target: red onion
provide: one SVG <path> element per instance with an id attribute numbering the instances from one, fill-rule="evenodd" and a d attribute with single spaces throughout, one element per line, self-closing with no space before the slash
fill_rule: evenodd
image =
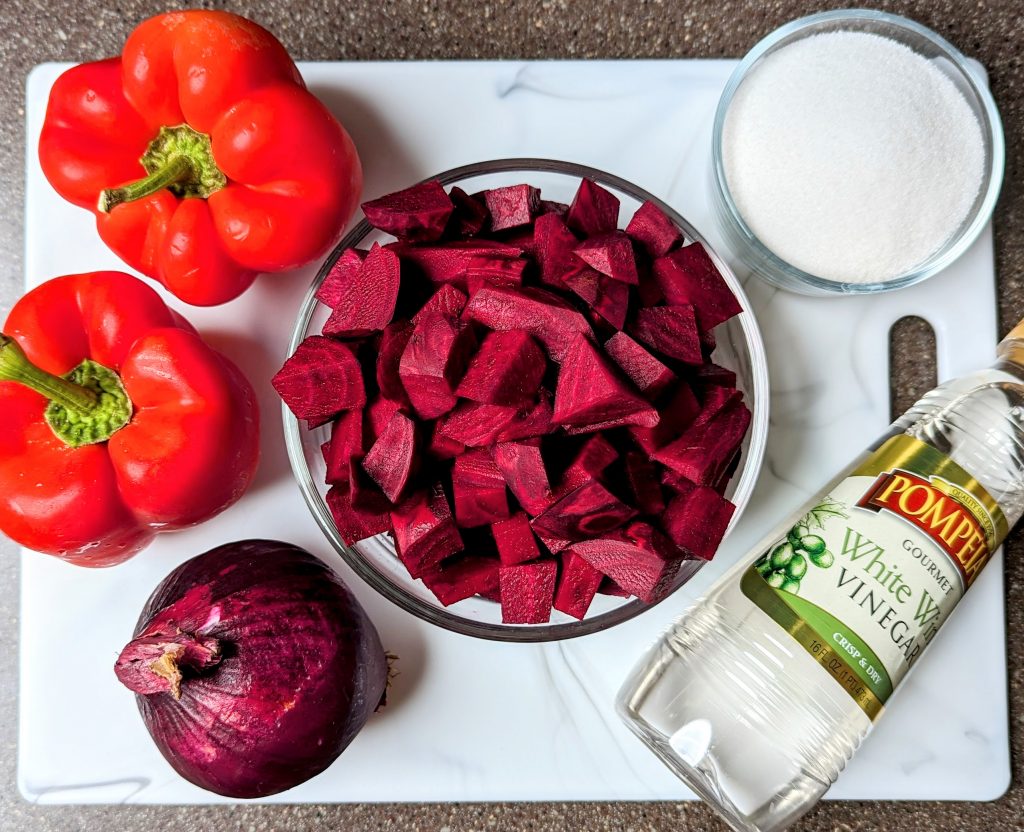
<path id="1" fill-rule="evenodd" d="M 157 587 L 143 610 L 132 641 L 124 648 L 114 667 L 119 680 L 136 693 L 143 720 L 161 752 L 178 773 L 200 787 L 230 797 L 253 798 L 285 791 L 322 772 L 339 756 L 383 700 L 389 667 L 376 630 L 353 595 L 329 568 L 305 550 L 277 541 L 249 540 L 220 546 L 181 565 Z"/>

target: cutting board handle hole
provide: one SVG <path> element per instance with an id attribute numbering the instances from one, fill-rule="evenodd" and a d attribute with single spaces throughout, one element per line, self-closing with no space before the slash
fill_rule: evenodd
<path id="1" fill-rule="evenodd" d="M 892 325 L 889 335 L 889 370 L 890 416 L 894 420 L 901 415 L 926 393 L 937 385 L 936 337 L 934 329 L 926 320 L 917 316 L 904 316 Z"/>

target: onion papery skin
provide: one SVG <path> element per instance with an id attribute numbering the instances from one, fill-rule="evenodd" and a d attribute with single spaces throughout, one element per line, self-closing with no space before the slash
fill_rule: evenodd
<path id="1" fill-rule="evenodd" d="M 283 792 L 322 772 L 341 754 L 383 700 L 388 678 L 388 661 L 375 628 L 353 595 L 332 570 L 307 551 L 283 542 L 250 540 L 221 546 L 183 563 L 157 587 L 143 610 L 132 639 L 114 665 L 119 679 L 135 692 L 142 719 L 162 754 L 181 776 L 200 787 L 230 798 L 256 798 Z M 152 659 L 162 650 L 180 657 L 180 679 L 171 681 L 153 671 Z"/>

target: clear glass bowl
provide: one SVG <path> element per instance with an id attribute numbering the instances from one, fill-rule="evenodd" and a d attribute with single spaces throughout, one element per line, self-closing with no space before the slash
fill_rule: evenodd
<path id="1" fill-rule="evenodd" d="M 987 86 L 980 82 L 964 55 L 936 33 L 909 19 L 879 11 L 854 9 L 823 12 L 792 21 L 761 40 L 743 59 L 730 78 L 720 98 L 714 121 L 712 142 L 713 168 L 712 205 L 727 244 L 737 256 L 757 274 L 775 286 L 808 295 L 855 294 L 888 291 L 918 283 L 946 268 L 969 248 L 990 220 L 1003 181 L 1005 145 L 1000 116 Z M 985 148 L 985 178 L 978 195 L 963 223 L 940 249 L 910 271 L 884 282 L 868 283 L 848 283 L 824 278 L 805 272 L 780 258 L 757 238 L 739 212 L 730 192 L 726 178 L 722 145 L 725 119 L 734 95 L 747 76 L 770 54 L 795 41 L 817 34 L 835 31 L 854 31 L 881 35 L 905 45 L 926 58 L 952 81 L 964 96 L 981 126 Z"/>
<path id="2" fill-rule="evenodd" d="M 350 547 L 338 536 L 326 502 L 325 465 L 319 446 L 330 436 L 327 425 L 310 431 L 283 406 L 284 431 L 289 458 L 297 483 L 313 516 L 333 546 L 356 573 L 386 598 L 422 619 L 455 632 L 494 640 L 528 642 L 551 641 L 596 632 L 628 620 L 651 606 L 638 600 L 598 595 L 582 622 L 553 610 L 551 623 L 540 625 L 503 625 L 499 604 L 476 596 L 444 608 L 422 582 L 412 578 L 395 554 L 390 536 L 383 534 Z M 565 162 L 536 159 L 505 159 L 469 165 L 432 176 L 446 186 L 457 185 L 471 193 L 484 189 L 525 182 L 541 188 L 545 199 L 569 202 L 583 177 L 588 177 L 611 191 L 621 200 L 621 217 L 627 220 L 646 199 L 655 202 L 683 231 L 688 241 L 702 241 L 745 311 L 717 328 L 715 361 L 737 372 L 738 383 L 753 414 L 751 428 L 744 442 L 741 463 L 726 493 L 737 507 L 729 528 L 734 527 L 750 498 L 762 461 L 768 426 L 768 374 L 762 339 L 743 289 L 726 263 L 716 255 L 701 235 L 670 207 L 630 182 L 601 171 Z M 341 253 L 348 247 L 365 247 L 394 238 L 370 227 L 364 219 L 341 242 L 323 264 L 300 309 L 289 348 L 289 356 L 307 336 L 319 333 L 331 310 L 318 302 L 314 293 Z M 702 565 L 701 561 L 687 562 L 672 589 L 679 589 Z"/>

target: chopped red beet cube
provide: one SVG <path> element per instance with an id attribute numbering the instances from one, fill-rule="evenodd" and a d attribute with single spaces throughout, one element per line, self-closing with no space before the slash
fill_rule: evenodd
<path id="1" fill-rule="evenodd" d="M 644 248 L 651 258 L 661 258 L 683 241 L 682 233 L 672 220 L 653 202 L 647 201 L 635 212 L 626 229 L 626 233 Z"/>
<path id="2" fill-rule="evenodd" d="M 640 341 L 666 356 L 677 359 L 688 364 L 700 364 L 704 361 L 700 343 L 700 339 L 693 307 L 688 305 L 642 308 L 638 311 L 630 331 Z"/>
<path id="3" fill-rule="evenodd" d="M 354 409 L 342 413 L 334 423 L 329 442 L 325 443 L 326 483 L 333 484 L 347 482 L 349 477 L 349 459 L 363 454 L 363 409 Z"/>
<path id="4" fill-rule="evenodd" d="M 566 225 L 563 217 L 556 213 L 547 213 L 537 218 L 534 225 L 535 252 L 540 265 L 540 276 L 543 283 L 559 289 L 563 287 L 563 277 L 579 265 L 574 252 L 579 243 L 578 239 Z"/>
<path id="5" fill-rule="evenodd" d="M 444 606 L 449 606 L 462 600 L 478 595 L 486 596 L 500 593 L 499 574 L 500 562 L 492 558 L 471 555 L 457 559 L 450 564 L 443 564 L 424 573 L 421 578 L 424 583 Z"/>
<path id="6" fill-rule="evenodd" d="M 750 411 L 740 402 L 721 410 L 705 422 L 695 423 L 679 438 L 657 451 L 652 458 L 698 485 L 714 484 L 743 440 L 751 419 Z"/>
<path id="7" fill-rule="evenodd" d="M 451 410 L 456 404 L 454 390 L 466 367 L 476 344 L 472 329 L 435 311 L 421 317 L 415 327 L 400 360 L 399 375 L 413 408 L 420 419 L 433 419 Z"/>
<path id="8" fill-rule="evenodd" d="M 713 386 L 706 388 L 703 392 L 700 412 L 694 420 L 695 425 L 703 424 L 711 420 L 721 411 L 739 404 L 743 401 L 743 395 L 741 391 L 725 387 Z"/>
<path id="9" fill-rule="evenodd" d="M 668 402 L 660 409 L 660 422 L 652 428 L 631 425 L 628 429 L 633 439 L 649 455 L 679 436 L 687 428 L 692 424 L 701 411 L 701 406 L 690 387 L 684 382 L 679 382 Z"/>
<path id="10" fill-rule="evenodd" d="M 480 345 L 479 349 L 471 359 L 467 370 L 456 391 L 456 395 L 476 401 L 493 404 L 514 405 L 530 400 L 535 396 L 547 366 L 545 354 L 530 335 L 522 330 L 508 330 L 489 333 Z"/>
<path id="11" fill-rule="evenodd" d="M 545 465 L 538 446 L 521 442 L 501 442 L 492 447 L 492 455 L 510 490 L 526 511 L 533 515 L 541 514 L 551 502 L 552 493 Z"/>
<path id="12" fill-rule="evenodd" d="M 536 403 L 518 411 L 511 422 L 497 434 L 496 441 L 511 441 L 538 437 L 552 432 L 555 428 L 552 422 L 553 410 L 549 394 L 545 390 L 540 389 Z"/>
<path id="13" fill-rule="evenodd" d="M 503 432 L 515 421 L 517 413 L 516 408 L 508 406 L 485 404 L 469 401 L 460 401 L 454 410 L 444 416 L 439 423 L 439 432 L 446 437 L 470 447 L 479 447 L 493 444 Z"/>
<path id="14" fill-rule="evenodd" d="M 576 256 L 594 270 L 613 279 L 627 284 L 638 285 L 639 281 L 634 252 L 631 240 L 624 232 L 614 231 L 604 234 L 588 238 L 578 245 L 575 250 Z"/>
<path id="15" fill-rule="evenodd" d="M 493 523 L 491 529 L 499 554 L 500 560 L 503 565 L 514 565 L 536 559 L 541 555 L 527 515 L 522 512 L 517 512 L 507 519 Z"/>
<path id="16" fill-rule="evenodd" d="M 535 530 L 535 534 L 544 546 L 552 555 L 556 555 L 562 552 L 572 545 L 572 541 L 567 539 L 548 536 Z"/>
<path id="17" fill-rule="evenodd" d="M 742 312 L 742 308 L 701 243 L 695 242 L 654 261 L 654 273 L 669 305 L 678 306 L 689 304 L 695 308 L 701 330 L 710 330 L 719 324 Z"/>
<path id="18" fill-rule="evenodd" d="M 671 539 L 692 557 L 708 560 L 712 559 L 724 536 L 735 509 L 733 504 L 719 495 L 712 487 L 695 487 L 686 492 L 680 493 L 671 500 L 662 518 L 662 526 Z"/>
<path id="19" fill-rule="evenodd" d="M 362 407 L 366 399 L 360 365 L 352 349 L 347 345 L 329 338 L 314 335 L 306 338 L 272 379 L 272 385 L 290 410 L 300 419 L 317 420 L 324 423 L 343 410 Z"/>
<path id="20" fill-rule="evenodd" d="M 590 237 L 612 232 L 618 227 L 619 199 L 612 194 L 589 179 L 583 178 L 568 211 L 566 222 L 571 229 L 585 236 Z"/>
<path id="21" fill-rule="evenodd" d="M 454 320 L 459 318 L 468 302 L 468 296 L 450 284 L 443 284 L 412 318 L 412 323 L 416 324 L 423 316 L 433 313 L 437 313 Z"/>
<path id="22" fill-rule="evenodd" d="M 585 559 L 594 568 L 613 579 L 623 589 L 649 603 L 660 599 L 669 591 L 679 571 L 683 555 L 672 542 L 647 524 L 638 521 L 603 538 L 584 541 L 572 544 L 570 551 Z"/>
<path id="23" fill-rule="evenodd" d="M 613 281 L 588 266 L 577 262 L 574 267 L 562 275 L 562 282 L 565 288 L 571 289 L 577 296 L 585 301 L 592 308 L 600 301 L 604 287 L 601 280 L 609 281 L 614 286 Z"/>
<path id="24" fill-rule="evenodd" d="M 426 452 L 437 460 L 453 459 L 466 451 L 466 445 L 442 434 L 440 428 L 443 423 L 439 421 L 433 424 L 430 440 Z"/>
<path id="25" fill-rule="evenodd" d="M 586 266 L 581 266 L 565 274 L 563 280 L 566 286 L 586 301 L 593 311 L 599 314 L 603 320 L 618 330 L 623 326 L 627 317 L 629 301 L 629 285 L 602 274 Z"/>
<path id="26" fill-rule="evenodd" d="M 340 304 L 344 295 L 344 289 L 357 272 L 366 256 L 366 252 L 352 248 L 348 248 L 341 254 L 316 291 L 316 297 L 321 302 L 332 308 Z"/>
<path id="27" fill-rule="evenodd" d="M 579 334 L 566 355 L 559 372 L 555 396 L 553 420 L 560 425 L 581 426 L 621 419 L 623 424 L 638 424 L 650 427 L 658 423 L 658 412 L 634 390 L 630 382 L 617 370 L 612 362 L 584 335 Z"/>
<path id="28" fill-rule="evenodd" d="M 454 211 L 449 221 L 448 228 L 449 233 L 461 237 L 466 237 L 478 234 L 486 224 L 488 217 L 488 211 L 483 201 L 466 193 L 463 189 L 456 186 L 451 188 L 449 196 L 454 206 Z"/>
<path id="29" fill-rule="evenodd" d="M 598 537 L 624 524 L 637 515 L 636 509 L 624 503 L 612 494 L 599 482 L 593 480 L 578 487 L 559 499 L 532 520 L 532 525 L 535 531 L 548 537 L 575 540 Z"/>
<path id="30" fill-rule="evenodd" d="M 498 231 L 530 224 L 539 208 L 540 194 L 538 189 L 525 184 L 490 189 L 484 192 L 484 200 L 491 217 L 490 231 Z"/>
<path id="31" fill-rule="evenodd" d="M 364 411 L 364 444 L 372 445 L 389 424 L 395 412 L 401 409 L 401 405 L 395 401 L 378 396 L 371 401 Z"/>
<path id="32" fill-rule="evenodd" d="M 385 514 L 391 510 L 392 502 L 383 494 L 378 486 L 368 475 L 362 465 L 364 457 L 360 454 L 349 458 L 349 477 L 348 482 L 351 505 L 355 510 L 380 514 Z"/>
<path id="33" fill-rule="evenodd" d="M 552 560 L 500 567 L 500 581 L 502 616 L 503 623 L 518 624 L 539 624 L 549 621 L 553 601 L 557 572 L 557 563 Z"/>
<path id="34" fill-rule="evenodd" d="M 388 513 L 375 513 L 358 510 L 352 506 L 347 484 L 332 485 L 327 494 L 326 500 L 336 528 L 341 539 L 350 546 L 360 541 L 391 530 L 391 523 Z"/>
<path id="35" fill-rule="evenodd" d="M 561 361 L 576 336 L 581 333 L 591 333 L 591 328 L 584 317 L 560 297 L 548 291 L 535 288 L 525 288 L 517 290 L 505 287 L 483 286 L 472 298 L 466 309 L 466 316 L 494 330 L 522 329 L 531 334 L 544 345 L 550 357 L 555 361 Z"/>
<path id="36" fill-rule="evenodd" d="M 451 514 L 450 508 L 441 484 L 437 483 L 429 489 L 415 492 L 400 503 L 391 513 L 394 541 L 398 555 L 414 579 L 419 577 L 448 557 L 463 550 L 464 546 Z"/>
<path id="37" fill-rule="evenodd" d="M 399 367 L 402 355 L 413 332 L 413 325 L 406 321 L 394 321 L 386 326 L 382 333 L 376 364 L 376 377 L 378 388 L 384 397 L 398 403 L 408 405 L 408 397 L 399 375 Z"/>
<path id="38" fill-rule="evenodd" d="M 624 332 L 619 331 L 604 343 L 604 350 L 642 393 L 648 399 L 652 401 L 656 399 L 677 381 L 676 375 L 665 365 L 640 344 Z"/>
<path id="39" fill-rule="evenodd" d="M 347 280 L 338 283 L 333 311 L 323 328 L 323 334 L 349 337 L 359 337 L 383 329 L 391 320 L 395 310 L 401 279 L 401 266 L 398 258 L 393 252 L 375 243 L 358 269 L 347 274 Z"/>
<path id="40" fill-rule="evenodd" d="M 452 201 L 438 181 L 428 181 L 365 203 L 362 207 L 367 220 L 373 226 L 400 239 L 424 241 L 436 240 L 440 238 L 454 209 Z"/>
<path id="41" fill-rule="evenodd" d="M 504 477 L 486 450 L 476 449 L 465 453 L 456 458 L 452 472 L 452 482 L 456 522 L 459 527 L 468 528 L 486 525 L 509 517 L 509 507 Z"/>
<path id="42" fill-rule="evenodd" d="M 479 275 L 484 273 L 496 278 L 507 274 L 513 282 L 520 283 L 523 266 L 522 249 L 499 241 L 465 240 L 433 245 L 388 244 L 399 256 L 403 264 L 408 264 L 435 286 L 450 282 L 463 291 L 467 290 L 467 274 L 471 271 Z"/>
<path id="43" fill-rule="evenodd" d="M 577 452 L 563 474 L 559 486 L 559 493 L 564 494 L 590 480 L 598 477 L 611 465 L 618 459 L 618 452 L 612 444 L 601 434 L 595 434 L 586 440 Z"/>
<path id="44" fill-rule="evenodd" d="M 416 468 L 416 427 L 414 422 L 400 411 L 396 411 L 386 427 L 378 437 L 362 462 L 362 467 L 392 503 L 397 503 Z"/>
<path id="45" fill-rule="evenodd" d="M 673 493 L 687 493 L 695 487 L 695 484 L 685 477 L 669 468 L 661 467 L 661 483 Z"/>
<path id="46" fill-rule="evenodd" d="M 593 600 L 604 577 L 601 572 L 595 569 L 583 558 L 570 551 L 564 558 L 560 577 L 553 604 L 554 608 L 577 619 L 583 619 Z"/>
<path id="47" fill-rule="evenodd" d="M 471 297 L 485 286 L 491 286 L 511 288 L 515 290 L 523 284 L 524 275 L 529 264 L 527 260 L 523 259 L 507 260 L 499 259 L 480 266 L 470 266 L 465 273 L 465 281 L 468 293 Z"/>

